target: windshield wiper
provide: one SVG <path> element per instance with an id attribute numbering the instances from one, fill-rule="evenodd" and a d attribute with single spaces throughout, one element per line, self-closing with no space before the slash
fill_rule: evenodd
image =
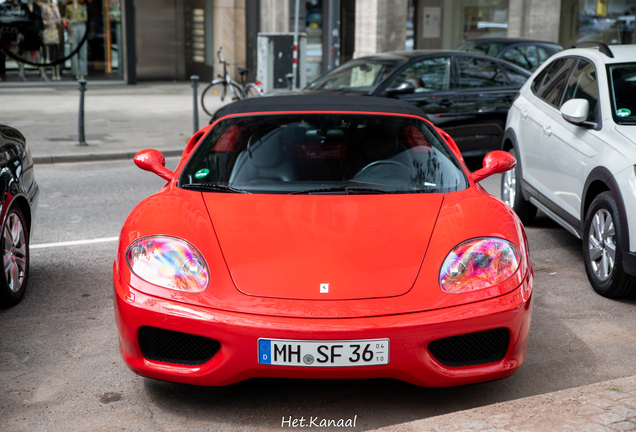
<path id="1" fill-rule="evenodd" d="M 343 186 L 335 186 L 337 187 L 332 187 L 312 189 L 297 191 L 289 193 L 289 195 L 300 194 L 306 194 L 328 192 L 344 192 L 348 195 L 350 192 L 357 193 L 382 194 L 386 194 L 391 193 L 383 190 L 378 189 L 357 187 Z"/>
<path id="2" fill-rule="evenodd" d="M 187 184 L 182 186 L 182 188 L 186 189 L 206 191 L 214 191 L 219 192 L 234 193 L 251 194 L 251 192 L 236 188 L 226 185 L 222 185 L 210 183 L 201 183 L 199 184 Z"/>

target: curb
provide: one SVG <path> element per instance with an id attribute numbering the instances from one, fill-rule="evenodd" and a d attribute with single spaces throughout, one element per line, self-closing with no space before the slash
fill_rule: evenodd
<path id="1" fill-rule="evenodd" d="M 124 160 L 133 159 L 137 152 L 138 151 L 123 151 L 121 152 L 83 154 L 68 154 L 44 156 L 33 156 L 33 160 L 34 164 L 44 164 L 67 163 L 101 161 Z M 159 151 L 166 157 L 182 156 L 183 149 L 165 149 Z"/>

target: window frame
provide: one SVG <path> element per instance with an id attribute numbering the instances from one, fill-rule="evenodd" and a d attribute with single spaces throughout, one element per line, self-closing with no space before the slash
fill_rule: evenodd
<path id="1" fill-rule="evenodd" d="M 452 66 L 455 77 L 455 84 L 454 89 L 457 91 L 490 91 L 511 88 L 518 88 L 513 85 L 505 70 L 501 64 L 502 60 L 496 57 L 480 56 L 482 55 L 476 56 L 466 53 L 469 55 L 452 55 Z M 483 87 L 459 87 L 460 74 L 458 62 L 459 58 L 477 59 L 494 63 L 502 74 L 505 82 L 503 86 Z"/>
<path id="2" fill-rule="evenodd" d="M 544 98 L 535 92 L 531 85 L 530 91 L 540 100 L 549 106 L 558 110 L 560 109 L 566 86 L 569 81 L 574 70 L 574 66 L 578 64 L 578 60 L 581 56 L 564 56 L 556 59 L 549 63 L 546 67 L 541 73 L 546 72 L 541 83 L 541 86 L 538 91 L 539 93 L 543 90 L 543 86 L 545 83 L 545 79 L 547 76 L 549 71 L 554 63 L 560 60 L 577 60 L 574 64 L 568 71 L 566 78 L 566 84 L 563 88 L 558 98 L 558 105 L 555 105 L 549 102 Z"/>
<path id="3" fill-rule="evenodd" d="M 624 65 L 632 64 L 635 62 L 625 62 L 621 63 L 613 63 L 605 64 L 608 90 L 608 95 L 610 103 L 610 107 L 613 119 L 615 124 L 618 125 L 635 126 L 631 124 L 620 123 L 621 120 L 617 117 L 616 112 L 617 109 L 615 104 L 614 89 L 611 77 L 610 67 L 614 67 Z"/>
<path id="4" fill-rule="evenodd" d="M 559 104 L 556 106 L 548 102 L 536 93 L 534 91 L 531 84 L 530 89 L 531 93 L 539 100 L 551 108 L 560 113 L 560 108 L 564 102 L 563 100 L 565 96 L 566 90 L 574 71 L 580 60 L 585 60 L 593 65 L 597 78 L 597 85 L 599 93 L 598 110 L 599 108 L 599 118 L 596 127 L 590 128 L 598 131 L 602 129 L 602 120 L 603 116 L 602 111 L 602 101 L 598 76 L 598 68 L 592 59 L 577 55 L 569 55 L 553 59 L 546 67 L 546 68 L 550 67 L 556 61 L 563 59 L 572 59 L 576 61 L 570 69 L 566 80 L 566 84 L 563 89 L 559 98 Z M 540 90 L 542 89 L 547 72 L 542 81 Z M 586 127 L 582 123 L 579 127 Z M 609 86 L 609 79 L 608 84 Z"/>
<path id="5" fill-rule="evenodd" d="M 595 64 L 591 59 L 579 56 L 573 56 L 570 58 L 576 58 L 577 61 L 570 72 L 567 83 L 565 87 L 561 96 L 560 101 L 558 108 L 559 110 L 565 101 L 564 100 L 566 93 L 567 88 L 579 63 L 582 61 L 585 61 L 591 64 L 594 68 L 596 76 L 596 82 L 598 97 L 597 105 L 598 109 L 598 120 L 597 124 L 600 125 L 602 120 L 602 116 L 601 95 L 598 77 L 598 69 Z"/>

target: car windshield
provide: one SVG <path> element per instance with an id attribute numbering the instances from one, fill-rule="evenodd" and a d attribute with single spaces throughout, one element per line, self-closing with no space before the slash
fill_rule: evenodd
<path id="1" fill-rule="evenodd" d="M 228 118 L 221 121 L 208 133 L 187 164 L 178 185 L 185 189 L 225 193 L 318 194 L 425 193 L 458 191 L 467 188 L 467 180 L 456 159 L 433 128 L 423 120 L 407 116 L 331 114 L 278 114 Z"/>
<path id="2" fill-rule="evenodd" d="M 355 92 L 366 93 L 375 89 L 380 83 L 385 78 L 395 69 L 399 62 L 394 60 L 370 60 L 361 59 L 350 61 L 312 82 L 305 90 L 307 92 L 323 92 L 321 91 L 336 92 L 340 91 L 347 92 Z"/>
<path id="3" fill-rule="evenodd" d="M 461 44 L 454 49 L 460 51 L 476 53 L 495 57 L 507 45 L 500 43 L 489 42 L 471 41 L 466 41 Z"/>
<path id="4" fill-rule="evenodd" d="M 627 63 L 629 64 L 608 65 L 608 71 L 610 91 L 612 102 L 612 112 L 614 119 L 617 124 L 630 125 L 636 125 L 636 63 Z"/>

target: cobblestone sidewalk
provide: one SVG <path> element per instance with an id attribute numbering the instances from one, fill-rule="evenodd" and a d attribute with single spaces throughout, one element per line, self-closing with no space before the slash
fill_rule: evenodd
<path id="1" fill-rule="evenodd" d="M 472 432 L 571 431 L 601 432 L 628 431 L 636 430 L 636 377 L 629 377 L 501 403 L 379 429 L 383 432 L 429 432 Z"/>

